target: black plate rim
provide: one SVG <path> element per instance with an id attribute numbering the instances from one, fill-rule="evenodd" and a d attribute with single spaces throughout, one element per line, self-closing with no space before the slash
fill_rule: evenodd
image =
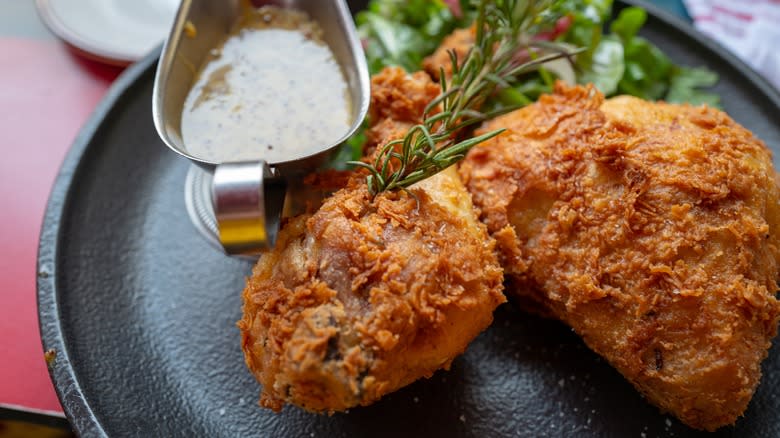
<path id="1" fill-rule="evenodd" d="M 79 132 L 62 163 L 49 196 L 40 235 L 36 278 L 39 325 L 43 351 L 53 350 L 57 353 L 54 362 L 57 366 L 48 366 L 49 374 L 66 417 L 75 433 L 80 436 L 108 436 L 90 406 L 73 368 L 66 346 L 59 316 L 56 264 L 59 244 L 62 239 L 61 225 L 68 209 L 70 196 L 82 158 L 88 151 L 93 139 L 102 126 L 104 121 L 121 108 L 121 101 L 142 76 L 156 65 L 162 48 L 158 48 L 141 60 L 133 64 L 118 77 Z M 641 0 L 624 0 L 614 5 L 616 11 L 634 5 L 644 8 L 650 16 L 675 29 L 702 46 L 746 78 L 780 111 L 780 91 L 773 86 L 761 75 L 718 43 L 700 32 L 687 22 L 647 1 Z"/>
<path id="2" fill-rule="evenodd" d="M 58 298 L 59 293 L 56 283 L 56 272 L 62 220 L 68 209 L 70 194 L 83 157 L 89 148 L 94 137 L 108 117 L 120 107 L 121 101 L 141 76 L 156 64 L 161 51 L 161 46 L 138 62 L 127 68 L 114 82 L 79 132 L 62 163 L 49 196 L 40 235 L 36 275 L 38 315 L 43 352 L 53 350 L 56 355 L 53 360 L 54 365 L 46 366 L 67 419 L 76 434 L 80 436 L 107 436 L 88 403 L 71 364 L 65 343 L 63 330 L 60 324 Z"/>

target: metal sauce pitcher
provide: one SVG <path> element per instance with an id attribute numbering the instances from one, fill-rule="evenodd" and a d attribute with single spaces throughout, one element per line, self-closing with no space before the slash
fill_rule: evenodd
<path id="1" fill-rule="evenodd" d="M 182 140 L 181 121 L 185 100 L 197 77 L 198 71 L 211 50 L 223 42 L 247 6 L 243 0 L 182 0 L 170 34 L 165 44 L 159 62 L 154 85 L 152 110 L 155 126 L 160 137 L 167 146 L 196 165 L 213 173 L 211 196 L 221 244 L 228 254 L 255 254 L 274 245 L 279 228 L 288 181 L 298 180 L 328 161 L 335 149 L 356 131 L 365 117 L 369 102 L 369 75 L 363 51 L 348 8 L 344 0 L 286 0 L 258 2 L 305 12 L 323 29 L 324 39 L 342 68 L 351 97 L 352 117 L 349 130 L 335 143 L 322 145 L 321 149 L 304 157 L 273 162 L 262 160 L 247 162 L 212 162 L 189 153 Z"/>

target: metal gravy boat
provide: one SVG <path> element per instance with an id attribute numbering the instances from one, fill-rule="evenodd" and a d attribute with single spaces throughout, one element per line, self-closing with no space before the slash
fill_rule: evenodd
<path id="1" fill-rule="evenodd" d="M 218 230 L 218 240 L 228 254 L 255 254 L 274 245 L 280 224 L 287 187 L 328 161 L 337 147 L 356 131 L 365 117 L 369 102 L 369 76 L 364 54 L 347 5 L 344 0 L 296 0 L 254 1 L 254 6 L 271 5 L 303 11 L 323 29 L 323 40 L 330 48 L 343 71 L 350 94 L 351 120 L 349 128 L 337 142 L 322 145 L 319 150 L 305 156 L 271 162 L 263 160 L 239 162 L 213 162 L 191 154 L 182 140 L 181 123 L 185 100 L 197 77 L 198 71 L 210 52 L 224 40 L 248 4 L 245 0 L 182 0 L 175 21 L 160 58 L 154 84 L 152 113 L 159 136 L 169 148 L 209 172 L 213 172 L 211 187 L 211 199 Z"/>

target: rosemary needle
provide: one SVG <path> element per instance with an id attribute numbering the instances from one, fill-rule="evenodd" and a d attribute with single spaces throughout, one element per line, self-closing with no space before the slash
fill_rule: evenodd
<path id="1" fill-rule="evenodd" d="M 384 191 L 404 189 L 443 170 L 464 158 L 470 148 L 501 133 L 504 130 L 494 130 L 479 136 L 458 140 L 458 136 L 466 129 L 515 108 L 506 108 L 485 113 L 480 111 L 482 103 L 499 89 L 508 87 L 518 76 L 528 72 L 551 60 L 571 57 L 576 52 L 550 41 L 535 41 L 532 36 L 542 23 L 543 18 L 553 1 L 513 0 L 480 0 L 477 5 L 476 32 L 475 43 L 463 60 L 458 60 L 454 51 L 449 51 L 453 74 L 447 79 L 442 68 L 440 75 L 441 93 L 425 107 L 422 123 L 412 127 L 403 138 L 389 142 L 380 148 L 373 163 L 351 161 L 350 163 L 368 169 L 367 184 L 372 196 Z M 534 55 L 524 62 L 517 61 L 523 51 Z"/>

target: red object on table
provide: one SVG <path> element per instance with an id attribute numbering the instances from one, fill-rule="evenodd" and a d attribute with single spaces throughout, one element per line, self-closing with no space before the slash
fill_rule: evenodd
<path id="1" fill-rule="evenodd" d="M 7 404 L 48 411 L 62 411 L 51 383 L 43 356 L 38 325 L 36 297 L 36 262 L 39 233 L 48 196 L 61 163 L 76 134 L 120 70 L 76 58 L 59 42 L 0 38 L 0 146 L 2 150 L 0 161 L 0 334 L 0 405 Z"/>

